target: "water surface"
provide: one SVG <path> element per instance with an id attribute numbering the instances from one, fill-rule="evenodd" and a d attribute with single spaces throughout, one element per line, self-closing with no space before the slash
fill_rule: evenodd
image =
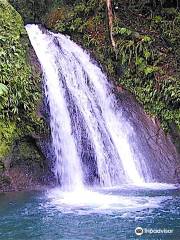
<path id="1" fill-rule="evenodd" d="M 167 189 L 163 188 L 159 190 L 155 189 L 136 187 L 126 187 L 100 190 L 83 192 L 69 193 L 65 193 L 58 189 L 40 192 L 28 192 L 6 193 L 0 194 L 0 240 L 24 240 L 28 239 L 39 240 L 86 240 L 103 239 L 107 240 L 126 239 L 145 239 L 164 240 L 168 239 L 173 240 L 180 240 L 180 190 L 171 188 Z M 136 236 L 134 228 L 139 227 L 151 229 L 168 229 L 173 230 L 173 234 L 144 234 L 141 236 Z"/>

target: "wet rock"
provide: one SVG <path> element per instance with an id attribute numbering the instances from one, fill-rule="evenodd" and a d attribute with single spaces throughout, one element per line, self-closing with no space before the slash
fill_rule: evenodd
<path id="1" fill-rule="evenodd" d="M 136 138 L 131 141 L 137 142 L 138 146 L 140 146 L 139 150 L 145 157 L 146 163 L 151 173 L 151 178 L 152 176 L 153 181 L 159 182 L 170 183 L 180 183 L 180 171 L 178 170 L 180 165 L 180 157 L 170 135 L 166 135 L 160 127 L 158 120 L 154 119 L 149 116 L 144 112 L 142 107 L 138 104 L 134 97 L 126 91 L 124 91 L 118 94 L 119 102 L 119 106 L 123 109 L 123 114 L 128 120 L 132 125 L 136 133 Z"/>

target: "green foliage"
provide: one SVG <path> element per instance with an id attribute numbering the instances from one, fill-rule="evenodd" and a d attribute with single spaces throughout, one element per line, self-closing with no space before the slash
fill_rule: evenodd
<path id="1" fill-rule="evenodd" d="M 0 3 L 0 27 L 1 36 L 0 39 L 0 83 L 1 91 L 7 95 L 1 94 L 0 111 L 0 118 L 13 118 L 18 115 L 19 111 L 22 111 L 29 107 L 24 99 L 25 96 L 29 91 L 27 82 L 30 76 L 30 69 L 26 61 L 26 56 L 25 49 L 23 45 L 20 40 L 20 35 L 24 33 L 23 24 L 21 18 L 12 7 L 8 4 L 4 4 Z M 16 27 L 13 26 L 16 24 Z"/>
<path id="2" fill-rule="evenodd" d="M 178 109 L 180 102 L 180 85 L 179 81 L 176 77 L 168 76 L 164 69 L 165 65 L 164 61 L 168 55 L 161 53 L 163 52 L 156 47 L 157 42 L 155 38 L 151 36 L 146 35 L 136 34 L 137 38 L 134 37 L 133 31 L 128 29 L 119 27 L 121 36 L 117 41 L 117 50 L 118 52 L 117 57 L 120 61 L 120 64 L 126 69 L 122 77 L 119 78 L 119 82 L 128 89 L 135 94 L 136 98 L 142 103 L 146 111 L 152 115 L 157 116 L 161 122 L 164 129 L 168 130 L 170 123 L 173 122 L 180 126 L 180 113 Z"/>
<path id="3" fill-rule="evenodd" d="M 4 4 L 0 3 L 0 30 L 1 34 L 0 41 L 0 119 L 9 119 L 16 120 L 20 121 L 24 119 L 24 114 L 29 114 L 36 109 L 35 103 L 39 100 L 40 96 L 39 86 L 38 82 L 33 82 L 37 79 L 32 79 L 31 71 L 30 67 L 27 62 L 27 46 L 28 42 L 25 35 L 26 33 L 24 29 L 23 24 L 21 17 L 8 3 Z"/>
<path id="4" fill-rule="evenodd" d="M 127 35 L 128 36 L 132 34 L 132 31 L 128 29 L 123 27 L 124 28 L 119 27 L 115 27 L 114 30 L 114 34 Z"/>
<path id="5" fill-rule="evenodd" d="M 85 2 L 81 2 L 75 3 L 73 4 L 68 6 L 68 4 L 64 9 L 63 7 L 64 13 L 64 15 L 61 11 L 61 8 L 55 9 L 56 15 L 58 10 L 62 14 L 59 19 L 59 20 L 56 21 L 54 26 L 51 26 L 56 30 L 60 32 L 71 34 L 74 33 L 82 33 L 87 32 L 87 28 L 91 28 L 92 27 L 91 23 L 96 24 L 96 27 L 101 22 L 103 17 L 101 13 L 106 10 L 104 8 L 105 5 L 101 0 L 98 4 L 98 1 L 94 0 L 90 0 Z M 96 7 L 96 11 L 99 11 L 98 14 L 94 16 L 94 10 Z M 94 19 L 92 21 L 91 17 L 92 18 Z M 48 22 L 45 23 L 48 24 Z M 53 14 L 52 17 L 54 16 Z"/>
<path id="6" fill-rule="evenodd" d="M 0 3 L 0 75 L 0 156 L 6 155 L 9 150 L 12 143 L 16 138 L 24 135 L 32 134 L 34 131 L 37 134 L 43 130 L 43 121 L 37 116 L 36 111 L 37 105 L 40 100 L 40 80 L 38 76 L 37 77 L 32 75 L 32 71 L 27 60 L 28 41 L 21 17 L 9 3 L 1 0 Z"/>

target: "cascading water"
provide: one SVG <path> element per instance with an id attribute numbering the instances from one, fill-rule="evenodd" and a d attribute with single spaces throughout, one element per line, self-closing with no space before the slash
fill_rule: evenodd
<path id="1" fill-rule="evenodd" d="M 142 184 L 151 180 L 149 171 L 146 166 L 144 157 L 138 150 L 138 146 L 135 140 L 137 136 L 128 120 L 124 117 L 120 108 L 117 104 L 115 96 L 112 93 L 112 88 L 106 77 L 95 63 L 93 63 L 89 55 L 80 47 L 67 37 L 61 34 L 55 34 L 48 31 L 43 31 L 36 25 L 28 25 L 26 28 L 31 42 L 34 48 L 43 70 L 44 78 L 45 91 L 50 110 L 50 122 L 53 146 L 56 158 L 55 173 L 61 184 L 64 189 L 73 190 L 81 188 L 87 183 L 98 183 L 102 186 L 110 187 L 124 183 Z"/>

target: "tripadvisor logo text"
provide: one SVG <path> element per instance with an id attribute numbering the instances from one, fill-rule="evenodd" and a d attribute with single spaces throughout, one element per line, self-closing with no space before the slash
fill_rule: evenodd
<path id="1" fill-rule="evenodd" d="M 167 228 L 160 229 L 144 228 L 140 227 L 136 227 L 135 232 L 136 235 L 139 236 L 143 235 L 144 234 L 171 234 L 175 231 L 172 229 L 165 229 Z"/>

